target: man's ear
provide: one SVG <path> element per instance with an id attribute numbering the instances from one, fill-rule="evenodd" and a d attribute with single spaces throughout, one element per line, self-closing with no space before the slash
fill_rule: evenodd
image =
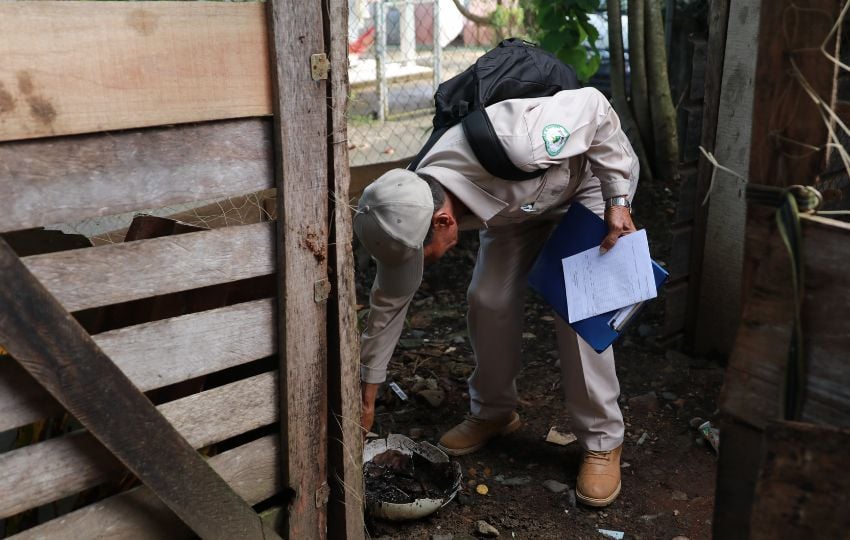
<path id="1" fill-rule="evenodd" d="M 434 228 L 448 228 L 455 224 L 455 219 L 453 215 L 449 212 L 443 211 L 442 210 L 435 213 L 432 218 L 432 223 Z"/>

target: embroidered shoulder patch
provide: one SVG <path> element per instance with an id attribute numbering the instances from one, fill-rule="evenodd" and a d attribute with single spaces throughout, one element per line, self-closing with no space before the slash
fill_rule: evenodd
<path id="1" fill-rule="evenodd" d="M 554 124 L 549 124 L 543 128 L 542 136 L 547 153 L 552 157 L 556 156 L 564 147 L 570 135 L 566 128 L 560 125 Z"/>

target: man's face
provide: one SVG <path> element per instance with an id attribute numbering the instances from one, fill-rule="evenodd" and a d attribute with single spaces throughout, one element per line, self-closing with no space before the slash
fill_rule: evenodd
<path id="1" fill-rule="evenodd" d="M 457 244 L 458 238 L 458 232 L 455 225 L 452 229 L 446 229 L 439 233 L 435 230 L 432 240 L 424 249 L 424 261 L 426 265 L 433 264 L 438 260 L 449 250 Z"/>

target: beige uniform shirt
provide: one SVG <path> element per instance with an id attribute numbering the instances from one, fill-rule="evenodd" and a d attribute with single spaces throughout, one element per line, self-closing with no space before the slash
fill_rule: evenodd
<path id="1" fill-rule="evenodd" d="M 510 100 L 486 107 L 492 124 L 510 159 L 519 168 L 526 171 L 541 170 L 541 177 L 520 181 L 513 181 L 494 177 L 481 166 L 468 143 L 460 125 L 450 128 L 424 157 L 416 171 L 420 175 L 433 177 L 472 211 L 460 223 L 461 229 L 499 227 L 534 219 L 553 219 L 565 212 L 571 199 L 583 181 L 595 176 L 600 181 L 603 198 L 634 193 L 638 177 L 638 161 L 611 105 L 599 91 L 590 88 L 560 92 L 552 97 Z M 379 383 L 385 380 L 387 366 L 403 329 L 404 319 L 413 296 L 392 297 L 373 286 L 370 297 L 370 313 L 361 341 L 361 378 L 364 382 Z"/>

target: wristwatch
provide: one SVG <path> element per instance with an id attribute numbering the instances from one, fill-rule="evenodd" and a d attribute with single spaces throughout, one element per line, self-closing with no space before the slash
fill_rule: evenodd
<path id="1" fill-rule="evenodd" d="M 626 196 L 616 196 L 605 200 L 605 210 L 615 206 L 620 206 L 628 208 L 631 213 L 631 204 Z"/>

